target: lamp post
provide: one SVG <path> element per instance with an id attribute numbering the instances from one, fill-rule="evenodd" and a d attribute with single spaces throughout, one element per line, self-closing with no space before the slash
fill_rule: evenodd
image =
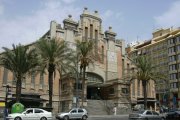
<path id="1" fill-rule="evenodd" d="M 8 85 L 6 85 L 6 91 L 5 104 L 5 108 L 7 109 L 8 108 L 8 104 L 7 100 L 9 92 L 9 90 L 10 86 Z"/>
<path id="2" fill-rule="evenodd" d="M 79 87 L 78 82 L 78 55 L 77 53 L 77 57 L 76 68 L 76 109 L 78 106 L 78 97 L 79 99 L 78 94 L 78 85 Z"/>
<path id="3" fill-rule="evenodd" d="M 6 92 L 5 96 L 6 94 L 5 99 L 5 104 L 4 115 L 4 119 L 6 120 L 6 118 L 8 115 L 8 104 L 7 97 L 8 99 L 9 90 L 10 86 L 8 85 L 6 85 L 6 91 L 4 92 Z"/>

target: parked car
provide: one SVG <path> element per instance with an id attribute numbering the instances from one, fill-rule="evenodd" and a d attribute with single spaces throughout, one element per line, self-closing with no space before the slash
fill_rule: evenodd
<path id="1" fill-rule="evenodd" d="M 166 112 L 166 120 L 180 120 L 180 110 L 176 109 L 172 109 L 174 110 L 170 110 L 167 114 Z"/>
<path id="2" fill-rule="evenodd" d="M 141 110 L 143 111 L 138 111 L 134 113 L 129 114 L 129 120 L 165 120 L 165 116 L 158 115 L 160 114 L 154 111 L 148 110 Z"/>
<path id="3" fill-rule="evenodd" d="M 71 109 L 69 112 L 61 113 L 60 113 L 57 115 L 56 116 L 57 119 L 61 120 L 61 119 L 65 120 L 74 119 L 79 119 L 86 120 L 88 117 L 88 112 L 83 108 L 75 108 Z"/>
<path id="4" fill-rule="evenodd" d="M 144 104 L 138 104 L 136 105 L 132 108 L 134 112 L 135 111 L 140 111 L 144 110 Z"/>
<path id="5" fill-rule="evenodd" d="M 52 113 L 42 109 L 36 108 L 30 108 L 26 109 L 24 112 L 20 113 L 17 113 L 9 114 L 7 118 L 9 120 L 52 120 Z"/>
<path id="6" fill-rule="evenodd" d="M 170 109 L 166 106 L 161 106 L 159 111 L 161 112 L 159 113 L 167 113 L 169 110 Z"/>

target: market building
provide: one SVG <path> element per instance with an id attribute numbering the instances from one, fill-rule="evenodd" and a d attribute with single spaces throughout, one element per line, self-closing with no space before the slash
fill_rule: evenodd
<path id="1" fill-rule="evenodd" d="M 131 109 L 131 100 L 134 100 L 133 104 L 137 104 L 137 94 L 143 95 L 136 91 L 137 88 L 140 92 L 141 87 L 137 87 L 136 83 L 133 84 L 136 89 L 130 90 L 134 87 L 130 84 L 124 76 L 128 73 L 127 68 L 131 68 L 131 61 L 129 60 L 125 51 L 125 41 L 116 38 L 116 34 L 110 26 L 108 30 L 103 31 L 102 20 L 99 15 L 98 11 L 94 11 L 94 13 L 89 12 L 85 7 L 83 12 L 80 16 L 80 20 L 78 21 L 73 20 L 72 16 L 70 14 L 63 22 L 63 26 L 55 21 L 51 21 L 49 31 L 42 36 L 48 38 L 53 38 L 62 39 L 68 42 L 69 46 L 73 49 L 76 50 L 75 40 L 93 40 L 95 44 L 95 50 L 98 57 L 93 65 L 87 68 L 86 77 L 86 87 L 85 91 L 81 91 L 81 80 L 74 77 L 70 77 L 61 79 L 59 75 L 55 76 L 53 88 L 53 111 L 58 112 L 63 111 L 71 108 L 77 105 L 79 106 L 81 101 L 81 92 L 84 92 L 86 97 L 85 106 L 88 107 L 89 102 L 93 103 L 97 100 L 106 102 L 105 106 L 110 110 L 114 105 L 123 110 L 122 108 Z M 40 106 L 44 107 L 48 106 L 48 78 L 47 74 L 40 74 L 36 76 L 32 74 L 32 75 L 24 80 L 22 84 L 22 93 L 21 102 L 25 104 L 26 107 Z M 8 102 L 10 105 L 13 103 L 15 92 L 15 85 L 16 81 L 12 73 L 11 73 L 5 68 L 1 67 L 0 72 L 0 90 L 2 94 L 0 94 L 0 99 L 5 99 L 6 93 L 5 91 L 7 83 L 10 86 L 11 94 L 8 98 Z M 148 95 L 154 100 L 153 88 L 149 87 L 148 91 L 150 91 Z M 75 98 L 78 98 L 78 103 L 77 101 Z M 78 89 L 76 86 L 78 83 Z"/>

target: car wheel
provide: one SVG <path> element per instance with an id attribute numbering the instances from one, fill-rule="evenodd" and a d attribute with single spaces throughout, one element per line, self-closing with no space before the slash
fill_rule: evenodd
<path id="1" fill-rule="evenodd" d="M 39 120 L 47 120 L 47 118 L 45 117 L 43 117 Z"/>
<path id="2" fill-rule="evenodd" d="M 21 117 L 15 117 L 15 119 L 13 120 L 22 120 Z"/>
<path id="3" fill-rule="evenodd" d="M 65 120 L 69 120 L 69 117 L 68 116 L 64 116 L 63 120 L 64 119 Z"/>
<path id="4" fill-rule="evenodd" d="M 87 118 L 87 116 L 85 114 L 82 118 L 82 120 L 86 120 Z"/>

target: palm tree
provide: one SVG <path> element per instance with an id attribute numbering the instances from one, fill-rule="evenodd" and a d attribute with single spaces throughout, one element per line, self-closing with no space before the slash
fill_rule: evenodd
<path id="1" fill-rule="evenodd" d="M 137 80 L 141 80 L 142 82 L 144 98 L 144 109 L 148 108 L 147 107 L 147 84 L 150 80 L 154 80 L 152 81 L 157 82 L 159 80 L 167 80 L 165 79 L 166 77 L 160 73 L 155 72 L 155 67 L 153 67 L 153 66 L 150 59 L 148 59 L 150 58 L 144 55 L 141 56 L 138 56 L 136 60 L 136 62 L 134 62 L 134 63 L 136 67 L 135 70 L 136 68 L 136 72 L 133 73 L 135 73 L 132 78 L 134 79 L 135 77 Z"/>
<path id="2" fill-rule="evenodd" d="M 60 106 L 60 95 L 61 97 L 60 92 L 60 85 L 61 85 L 63 80 L 68 80 L 66 79 L 73 77 L 71 78 L 75 78 L 75 77 L 78 73 L 77 69 L 76 68 L 77 63 L 76 56 L 77 58 L 76 52 L 72 50 L 71 53 L 70 55 L 69 53 L 68 60 L 66 57 L 63 61 L 62 59 L 63 64 L 61 64 L 61 66 L 57 68 L 57 70 L 60 76 L 59 81 L 59 106 Z M 59 111 L 60 111 L 60 107 L 59 107 Z"/>
<path id="3" fill-rule="evenodd" d="M 93 43 L 92 41 L 81 41 L 77 40 L 76 42 L 77 46 L 77 50 L 79 58 L 80 64 L 80 69 L 83 73 L 82 82 L 82 93 L 81 97 L 82 101 L 81 105 L 82 104 L 81 106 L 83 107 L 84 97 L 85 83 L 85 79 L 86 67 L 91 63 L 93 63 L 93 57 L 94 59 L 93 54 L 93 46 L 94 48 Z"/>
<path id="4" fill-rule="evenodd" d="M 31 50 L 28 46 L 24 46 L 20 44 L 16 46 L 13 43 L 13 49 L 11 50 L 5 47 L 2 48 L 6 51 L 1 55 L 1 60 L 0 65 L 11 71 L 14 75 L 16 80 L 16 102 L 20 102 L 21 93 L 21 89 L 22 81 L 28 74 L 28 73 L 32 72 L 32 69 L 35 70 L 35 68 L 39 65 L 38 56 L 35 52 L 35 49 L 31 48 Z"/>
<path id="5" fill-rule="evenodd" d="M 42 67 L 45 71 L 46 68 L 48 70 L 48 74 L 49 92 L 49 107 L 52 107 L 52 103 L 53 85 L 53 76 L 55 76 L 56 70 L 63 70 L 64 67 L 61 67 L 68 63 L 69 65 L 69 63 L 73 57 L 71 57 L 72 55 L 71 49 L 68 48 L 68 44 L 65 41 L 54 38 L 50 39 L 42 38 L 37 42 L 36 46 L 38 54 L 41 56 L 42 63 Z"/>

